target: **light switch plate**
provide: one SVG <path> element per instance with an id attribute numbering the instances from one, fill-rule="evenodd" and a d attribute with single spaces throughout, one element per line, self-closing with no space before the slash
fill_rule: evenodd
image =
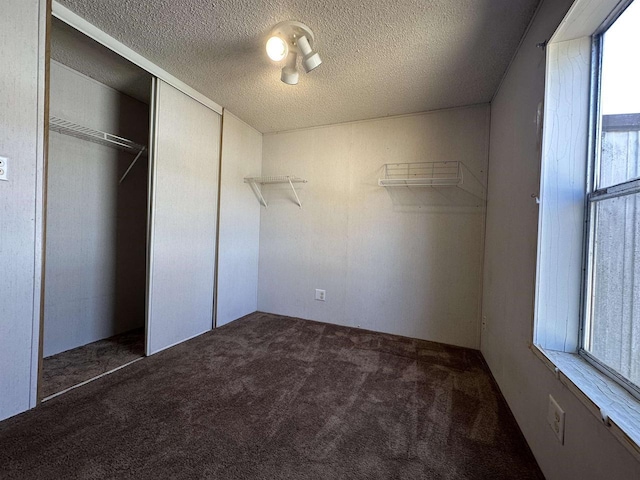
<path id="1" fill-rule="evenodd" d="M 9 158 L 0 156 L 0 180 L 7 181 L 8 181 L 7 173 L 8 163 L 8 159 Z"/>

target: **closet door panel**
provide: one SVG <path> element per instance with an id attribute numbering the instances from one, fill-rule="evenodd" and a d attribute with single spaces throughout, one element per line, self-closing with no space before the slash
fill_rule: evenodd
<path id="1" fill-rule="evenodd" d="M 151 203 L 149 241 L 149 264 L 146 354 L 152 354 L 212 329 L 213 323 L 214 278 L 220 135 L 220 115 L 160 80 L 156 80 L 154 91 L 153 163 L 151 177 Z"/>

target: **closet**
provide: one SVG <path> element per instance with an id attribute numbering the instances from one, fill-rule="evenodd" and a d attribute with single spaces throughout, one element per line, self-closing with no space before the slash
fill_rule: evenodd
<path id="1" fill-rule="evenodd" d="M 212 329 L 215 324 L 214 312 L 221 121 L 221 108 L 182 82 L 60 6 L 54 12 L 51 30 L 50 107 L 47 170 L 44 299 L 39 397 L 43 401 Z M 115 53 L 114 49 L 137 60 L 137 65 Z"/>
<path id="2" fill-rule="evenodd" d="M 43 329 L 43 358 L 40 396 L 45 398 L 140 358 L 144 355 L 148 202 L 148 158 L 151 76 L 58 20 L 52 20 L 51 40 L 49 142 L 47 175 L 45 285 Z"/>

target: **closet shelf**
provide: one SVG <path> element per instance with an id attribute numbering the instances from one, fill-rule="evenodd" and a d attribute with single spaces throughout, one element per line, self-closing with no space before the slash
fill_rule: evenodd
<path id="1" fill-rule="evenodd" d="M 136 143 L 128 139 L 80 125 L 54 116 L 50 116 L 49 121 L 49 129 L 52 131 L 84 140 L 121 150 L 129 153 L 136 154 L 134 159 L 121 177 L 118 183 L 122 183 L 139 158 L 146 153 L 146 147 Z"/>
<path id="2" fill-rule="evenodd" d="M 49 126 L 50 130 L 60 133 L 107 146 L 116 148 L 137 154 L 146 147 L 136 143 L 128 139 L 80 125 L 51 115 L 49 122 Z"/>
<path id="3" fill-rule="evenodd" d="M 294 183 L 307 183 L 307 180 L 293 176 L 283 175 L 279 176 L 268 176 L 246 177 L 244 178 L 244 182 L 250 184 L 255 193 L 258 197 L 261 204 L 266 208 L 268 207 L 267 203 L 263 196 L 262 191 L 259 185 L 276 184 L 288 184 L 290 185 L 296 200 L 296 202 L 301 209 L 302 205 L 295 188 Z"/>
<path id="4" fill-rule="evenodd" d="M 463 189 L 478 198 L 484 199 L 484 186 L 468 169 L 463 162 L 457 161 L 439 162 L 394 163 L 384 165 L 384 177 L 378 179 L 378 185 L 384 187 L 455 187 Z"/>

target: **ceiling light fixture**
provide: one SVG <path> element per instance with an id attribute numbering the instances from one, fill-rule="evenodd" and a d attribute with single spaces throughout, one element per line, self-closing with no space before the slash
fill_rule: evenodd
<path id="1" fill-rule="evenodd" d="M 272 30 L 266 45 L 267 55 L 274 61 L 280 62 L 286 58 L 286 63 L 281 72 L 281 81 L 290 85 L 294 85 L 298 83 L 299 75 L 296 66 L 298 54 L 301 56 L 304 70 L 308 73 L 318 67 L 322 62 L 318 53 L 313 51 L 314 35 L 310 28 L 304 24 L 294 21 L 287 21 L 277 24 Z"/>

